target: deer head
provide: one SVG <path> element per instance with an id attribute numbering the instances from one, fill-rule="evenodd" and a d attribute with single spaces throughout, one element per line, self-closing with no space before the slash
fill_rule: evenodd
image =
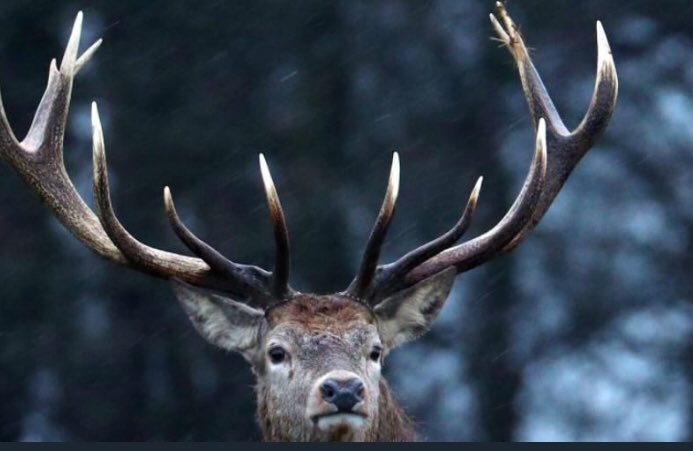
<path id="1" fill-rule="evenodd" d="M 85 245 L 106 259 L 172 282 L 176 296 L 198 332 L 213 345 L 243 354 L 257 378 L 258 418 L 266 440 L 407 440 L 415 438 L 408 421 L 396 404 L 380 371 L 385 356 L 394 348 L 425 333 L 442 308 L 456 276 L 516 248 L 541 220 L 575 166 L 605 129 L 615 106 L 618 84 L 614 63 L 601 23 L 597 23 L 598 63 L 594 95 L 582 122 L 571 132 L 565 127 L 531 61 L 520 34 L 501 3 L 497 4 L 499 18 L 489 15 L 497 34 L 516 62 L 536 132 L 534 156 L 523 187 L 506 215 L 489 232 L 457 245 L 470 224 L 480 192 L 482 179 L 477 180 L 459 220 L 449 231 L 388 264 L 378 265 L 381 246 L 394 214 L 400 178 L 399 156 L 394 154 L 386 194 L 365 249 L 358 273 L 345 291 L 325 296 L 297 292 L 289 286 L 289 240 L 284 214 L 266 160 L 260 154 L 260 168 L 274 231 L 277 258 L 272 271 L 230 261 L 192 233 L 178 217 L 169 188 L 164 189 L 164 205 L 173 230 L 195 257 L 176 254 L 149 247 L 133 237 L 117 219 L 110 197 L 103 133 L 96 104 L 92 108 L 95 214 L 82 200 L 65 171 L 62 154 L 64 134 L 74 77 L 100 46 L 100 40 L 78 57 L 82 16 L 79 12 L 60 67 L 51 62 L 48 84 L 27 136 L 21 142 L 15 137 L 0 102 L 0 156 L 13 167 L 65 227 Z"/>

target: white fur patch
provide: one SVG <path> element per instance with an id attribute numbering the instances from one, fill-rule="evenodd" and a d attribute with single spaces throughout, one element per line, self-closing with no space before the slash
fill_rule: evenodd
<path id="1" fill-rule="evenodd" d="M 328 431 L 331 429 L 339 427 L 347 426 L 353 431 L 358 431 L 364 426 L 365 418 L 359 415 L 342 413 L 340 414 L 336 414 L 320 417 L 317 422 L 317 427 L 324 431 Z"/>

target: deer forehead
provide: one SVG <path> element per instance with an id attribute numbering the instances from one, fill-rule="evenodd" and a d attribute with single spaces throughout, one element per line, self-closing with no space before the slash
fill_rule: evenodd
<path id="1" fill-rule="evenodd" d="M 284 340 L 292 343 L 310 353 L 317 353 L 324 352 L 330 349 L 368 345 L 378 335 L 376 318 L 369 308 L 346 297 L 337 295 L 329 295 L 323 296 L 301 294 L 283 304 L 273 308 L 266 313 L 269 327 L 269 341 L 275 340 Z"/>

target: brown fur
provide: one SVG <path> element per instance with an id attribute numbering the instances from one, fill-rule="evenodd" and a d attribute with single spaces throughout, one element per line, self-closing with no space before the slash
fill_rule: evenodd
<path id="1" fill-rule="evenodd" d="M 338 295 L 325 296 L 302 294 L 267 311 L 266 316 L 270 330 L 278 326 L 293 326 L 307 335 L 340 337 L 367 324 L 376 325 L 377 319 L 369 307 L 346 297 Z M 412 424 L 394 398 L 384 377 L 380 376 L 378 383 L 379 391 L 378 404 L 372 425 L 367 431 L 365 437 L 365 441 L 413 441 L 416 437 Z M 270 394 L 265 385 L 258 386 L 258 406 L 257 417 L 265 441 L 287 441 L 296 438 L 286 431 L 288 425 L 280 418 L 276 414 Z M 306 440 L 324 439 L 342 441 L 351 439 L 349 430 L 346 428 L 333 431 L 331 436 L 319 436 L 313 435 L 302 437 Z"/>
<path id="2" fill-rule="evenodd" d="M 291 323 L 309 330 L 323 330 L 327 328 L 337 328 L 341 330 L 348 330 L 356 323 L 375 324 L 376 319 L 369 307 L 344 296 L 336 295 L 325 295 L 301 294 L 284 303 L 278 305 L 266 311 L 266 317 L 271 328 L 281 323 L 287 324 Z"/>

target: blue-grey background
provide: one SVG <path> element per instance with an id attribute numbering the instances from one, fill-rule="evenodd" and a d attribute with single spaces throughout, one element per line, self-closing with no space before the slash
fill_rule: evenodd
<path id="1" fill-rule="evenodd" d="M 401 152 L 403 171 L 398 212 L 383 255 L 387 261 L 446 230 L 456 219 L 477 176 L 486 176 L 472 236 L 485 231 L 502 216 L 521 186 L 532 154 L 533 134 L 512 57 L 495 42 L 487 16 L 494 4 L 485 0 L 377 1 L 35 1 L 3 0 L 0 6 L 0 85 L 7 114 L 18 135 L 24 135 L 44 88 L 50 59 L 61 55 L 77 10 L 85 10 L 83 48 L 101 36 L 105 44 L 76 82 L 65 148 L 68 170 L 83 195 L 91 202 L 89 101 L 98 100 L 104 124 L 114 200 L 121 219 L 136 236 L 157 247 L 184 252 L 164 220 L 161 190 L 171 184 L 181 215 L 196 232 L 237 261 L 271 267 L 273 247 L 257 164 L 257 152 L 266 153 L 288 217 L 293 249 L 293 286 L 304 291 L 328 292 L 344 288 L 353 275 L 383 193 L 392 150 Z M 454 292 L 429 335 L 392 353 L 385 371 L 403 405 L 416 420 L 423 438 L 435 440 L 680 440 L 693 438 L 693 39 L 693 3 L 686 1 L 520 1 L 507 4 L 533 50 L 533 57 L 568 126 L 577 124 L 590 101 L 596 57 L 595 20 L 603 20 L 621 79 L 619 101 L 610 128 L 576 170 L 539 227 L 518 250 L 459 277 Z M 243 359 L 209 346 L 193 331 L 166 283 L 101 260 L 74 240 L 47 212 L 6 164 L 0 171 L 0 440 L 250 440 L 260 438 L 254 422 L 253 378 Z"/>

